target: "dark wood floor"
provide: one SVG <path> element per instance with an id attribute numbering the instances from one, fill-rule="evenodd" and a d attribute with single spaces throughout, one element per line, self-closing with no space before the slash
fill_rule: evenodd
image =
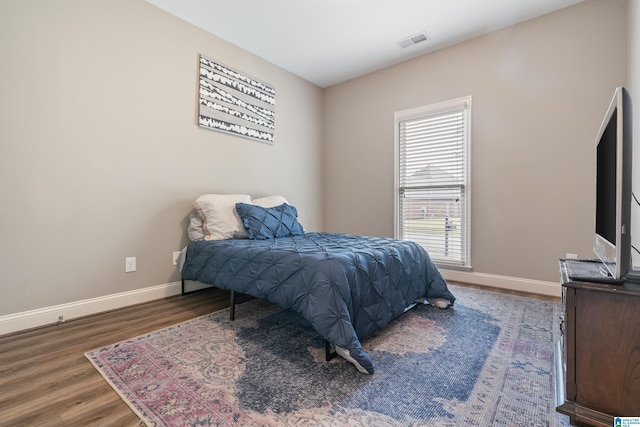
<path id="1" fill-rule="evenodd" d="M 136 426 L 143 425 L 139 419 L 119 397 L 84 356 L 85 352 L 162 328 L 224 308 L 229 306 L 229 292 L 211 288 L 185 295 L 175 296 L 63 323 L 0 337 L 0 426 Z M 238 302 L 247 299 L 238 297 Z"/>
<path id="2" fill-rule="evenodd" d="M 212 288 L 185 295 L 176 296 L 65 322 L 60 324 L 17 333 L 0 337 L 0 426 L 136 426 L 143 425 L 137 417 L 105 381 L 84 356 L 85 352 L 159 329 L 227 307 L 229 303 L 229 292 Z M 237 296 L 238 303 L 247 300 L 247 296 Z"/>

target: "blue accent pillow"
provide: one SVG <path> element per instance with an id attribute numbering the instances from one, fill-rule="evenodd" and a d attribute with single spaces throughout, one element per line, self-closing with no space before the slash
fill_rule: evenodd
<path id="1" fill-rule="evenodd" d="M 236 203 L 236 210 L 245 228 L 250 239 L 260 240 L 294 236 L 304 234 L 304 229 L 297 219 L 297 209 L 293 206 L 289 205 L 285 203 L 281 205 L 269 208 L 243 203 Z"/>

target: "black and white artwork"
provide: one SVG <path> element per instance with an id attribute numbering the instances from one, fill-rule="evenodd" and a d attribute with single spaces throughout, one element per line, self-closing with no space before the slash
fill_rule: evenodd
<path id="1" fill-rule="evenodd" d="M 224 132 L 239 136 L 253 139 L 272 144 L 274 140 L 275 118 L 275 89 L 271 86 L 218 63 L 200 54 L 199 63 L 199 96 L 198 123 L 200 127 Z"/>

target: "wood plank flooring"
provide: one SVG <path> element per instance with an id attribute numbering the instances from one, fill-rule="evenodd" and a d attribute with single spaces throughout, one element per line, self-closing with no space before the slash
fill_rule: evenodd
<path id="1" fill-rule="evenodd" d="M 212 288 L 183 295 L 175 296 L 45 327 L 0 337 L 0 426 L 139 426 L 144 425 L 101 376 L 84 356 L 85 352 L 188 320 L 229 306 L 229 292 Z M 248 298 L 237 296 L 237 303 Z"/>
<path id="2" fill-rule="evenodd" d="M 229 306 L 229 292 L 212 288 L 183 295 L 176 296 L 65 322 L 60 324 L 12 334 L 0 337 L 0 426 L 57 426 L 143 426 L 138 418 L 105 381 L 84 356 L 85 352 L 188 320 Z M 246 301 L 250 297 L 238 295 L 237 302 Z M 540 297 L 544 299 L 555 299 L 548 297 Z M 505 291 L 516 294 L 522 293 Z"/>

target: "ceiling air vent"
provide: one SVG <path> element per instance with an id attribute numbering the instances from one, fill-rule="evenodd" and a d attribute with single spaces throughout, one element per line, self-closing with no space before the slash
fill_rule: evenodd
<path id="1" fill-rule="evenodd" d="M 429 40 L 429 36 L 424 31 L 408 37 L 400 40 L 396 42 L 401 48 L 406 48 L 413 45 Z"/>

